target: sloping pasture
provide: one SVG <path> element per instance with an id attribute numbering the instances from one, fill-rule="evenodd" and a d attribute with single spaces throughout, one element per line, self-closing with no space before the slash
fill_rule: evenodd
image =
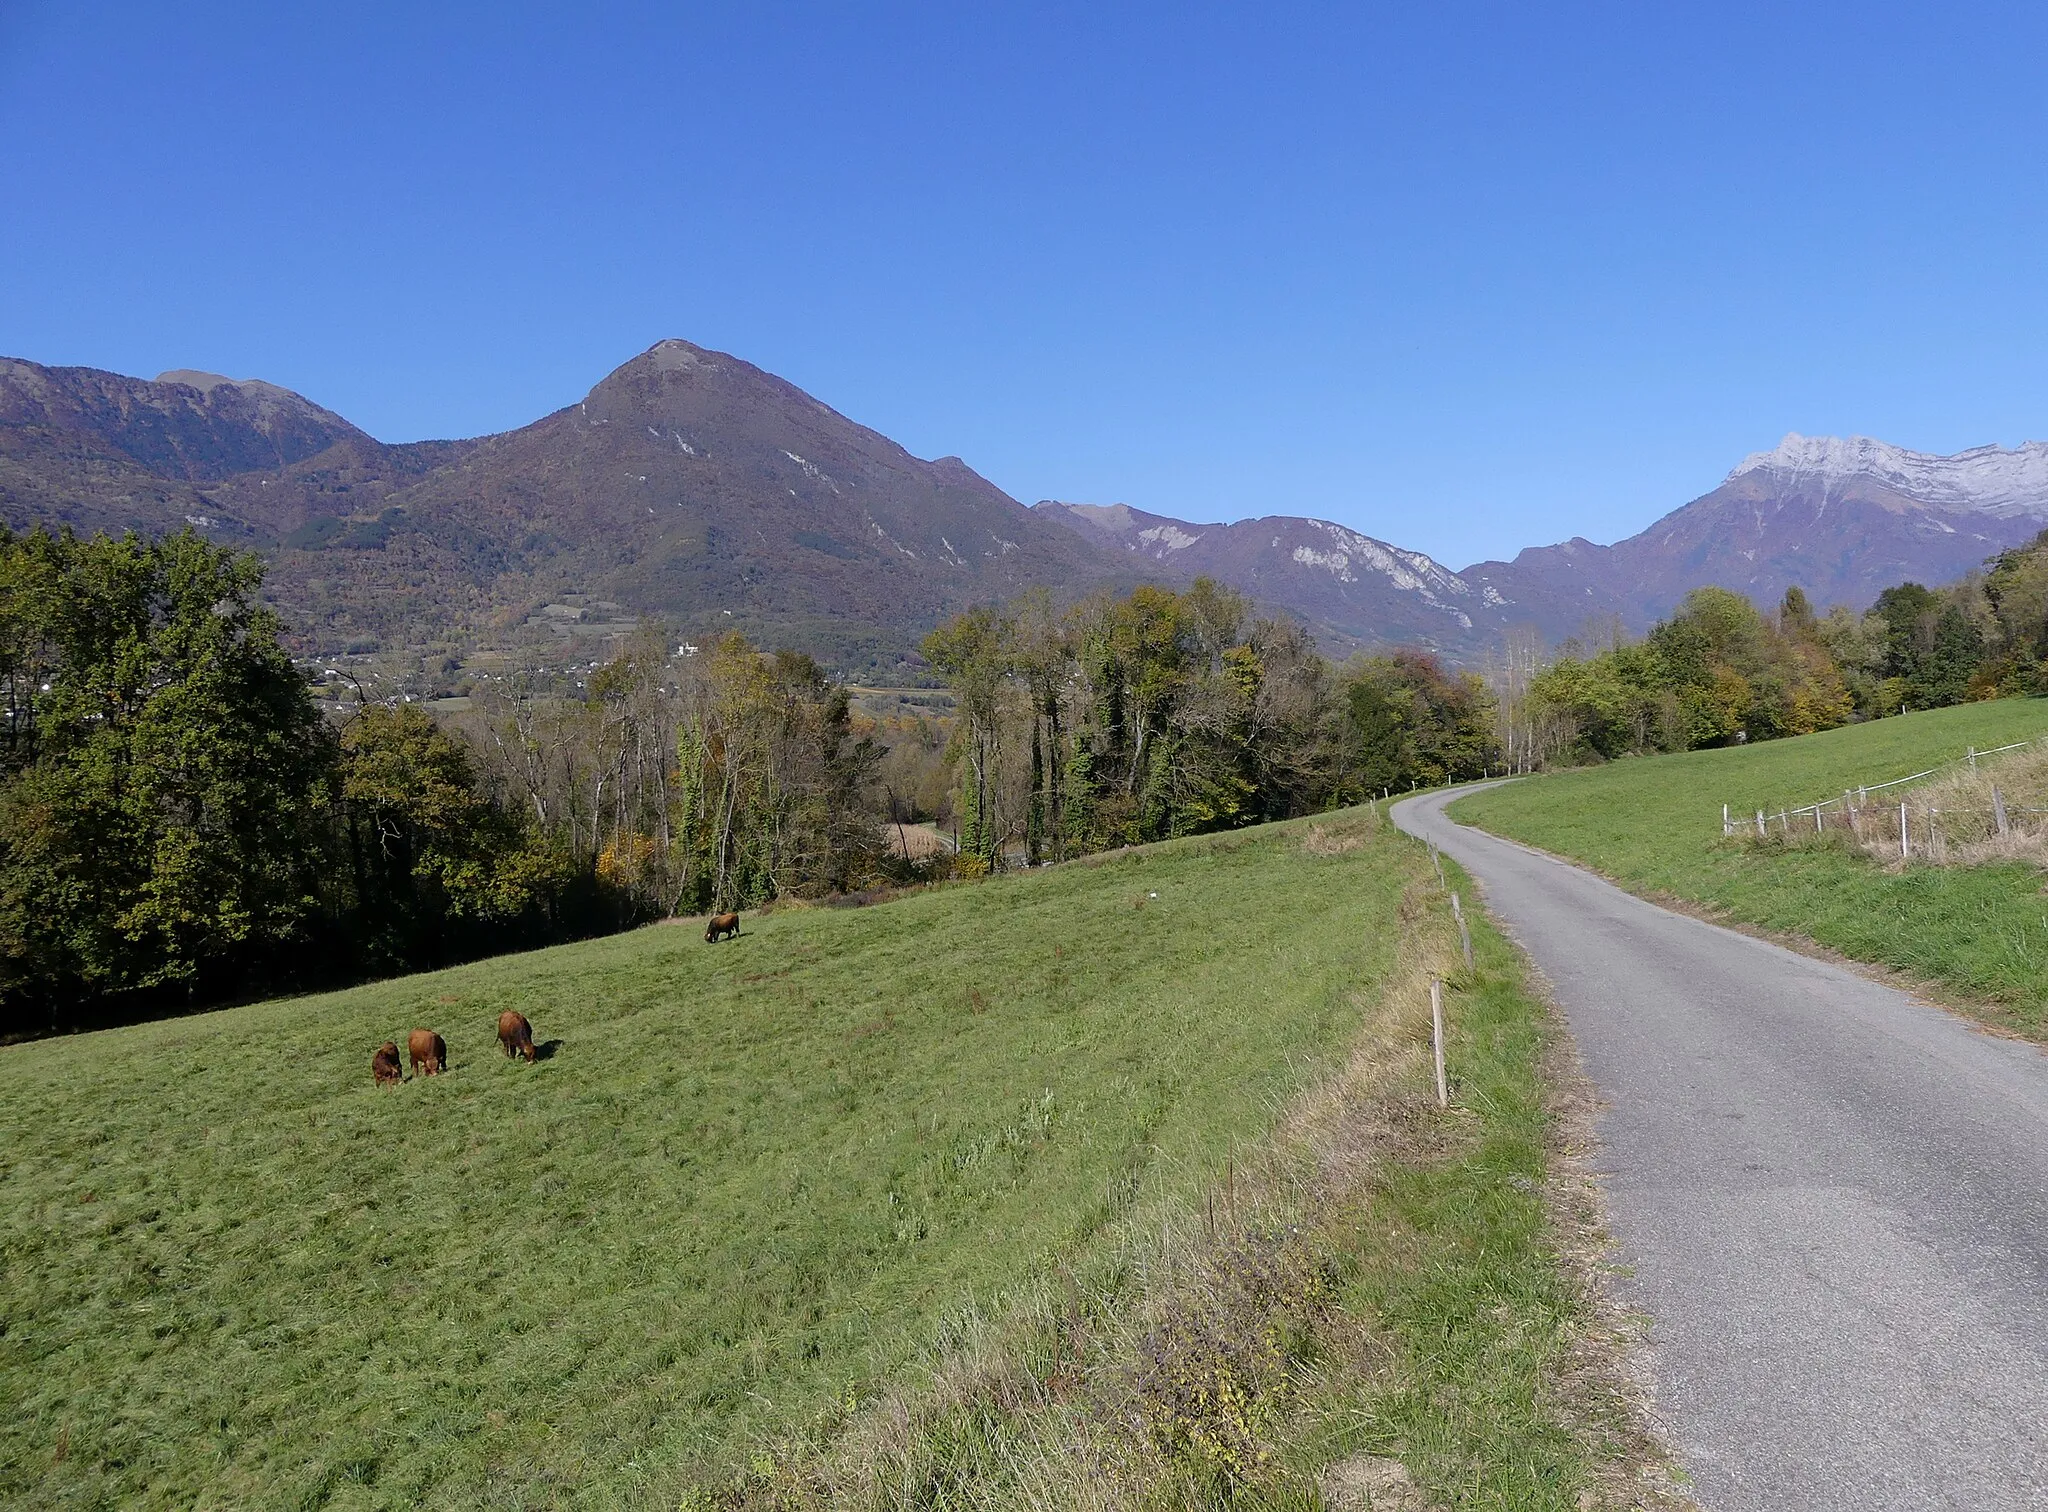
<path id="1" fill-rule="evenodd" d="M 961 1308 L 986 1306 L 1084 1255 L 1124 1213 L 1196 1194 L 1299 1088 L 1342 1057 L 1369 988 L 1391 969 L 1416 857 L 1377 826 L 1368 851 L 1307 848 L 1295 824 L 1163 847 L 864 907 L 751 916 L 740 939 L 708 947 L 695 929 L 667 926 L 380 984 L 0 1050 L 0 1500 L 11 1506 L 495 1506 L 671 1504 L 692 1467 L 730 1463 L 790 1432 L 820 1432 L 879 1390 Z M 374 1089 L 370 1051 L 418 1024 L 440 1029 L 452 1050 L 448 1075 Z M 502 1059 L 492 1029 L 506 1006 L 531 1018 L 544 1058 L 531 1066 Z"/>

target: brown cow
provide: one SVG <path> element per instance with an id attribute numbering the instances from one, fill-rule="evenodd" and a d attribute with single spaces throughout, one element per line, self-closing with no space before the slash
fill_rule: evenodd
<path id="1" fill-rule="evenodd" d="M 736 912 L 717 915 L 710 919 L 705 934 L 706 943 L 712 943 L 727 935 L 735 936 L 739 933 L 740 923 L 740 915 Z"/>
<path id="2" fill-rule="evenodd" d="M 500 1014 L 497 1034 L 507 1057 L 522 1057 L 529 1063 L 533 1063 L 537 1057 L 529 1021 L 517 1011 L 507 1010 Z"/>
<path id="3" fill-rule="evenodd" d="M 396 1043 L 388 1041 L 374 1053 L 371 1065 L 375 1084 L 380 1087 L 387 1084 L 396 1085 L 402 1081 L 402 1072 L 399 1049 Z"/>
<path id="4" fill-rule="evenodd" d="M 439 1075 L 446 1067 L 447 1053 L 445 1042 L 439 1034 L 429 1029 L 419 1028 L 410 1032 L 408 1050 L 412 1070 L 415 1076 Z"/>

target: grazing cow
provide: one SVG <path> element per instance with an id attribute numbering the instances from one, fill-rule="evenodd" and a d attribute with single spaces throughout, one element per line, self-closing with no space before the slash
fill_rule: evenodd
<path id="1" fill-rule="evenodd" d="M 408 1046 L 411 1068 L 415 1076 L 439 1075 L 446 1068 L 447 1054 L 445 1042 L 440 1034 L 428 1029 L 420 1028 L 410 1032 Z"/>
<path id="2" fill-rule="evenodd" d="M 529 1021 L 517 1011 L 507 1010 L 500 1014 L 498 1025 L 498 1037 L 507 1057 L 523 1057 L 529 1064 L 536 1060 L 536 1051 Z"/>
<path id="3" fill-rule="evenodd" d="M 740 917 L 736 912 L 717 915 L 710 919 L 705 934 L 706 943 L 713 943 L 725 936 L 735 936 L 739 933 Z"/>
<path id="4" fill-rule="evenodd" d="M 396 1043 L 388 1041 L 373 1054 L 372 1067 L 374 1081 L 377 1086 L 396 1085 L 402 1081 L 402 1072 L 399 1049 Z"/>

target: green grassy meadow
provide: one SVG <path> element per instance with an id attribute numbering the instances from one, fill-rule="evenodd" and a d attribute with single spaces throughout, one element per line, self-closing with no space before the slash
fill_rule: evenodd
<path id="1" fill-rule="evenodd" d="M 2048 1039 L 2048 903 L 2039 869 L 2024 864 L 1888 869 L 1845 846 L 1755 846 L 1721 837 L 1721 804 L 1740 816 L 1805 804 L 1961 757 L 1967 748 L 1989 749 L 2048 733 L 2048 701 L 2016 698 L 1916 713 L 1803 737 L 1746 746 L 1637 759 L 1541 776 L 1463 798 L 1450 808 L 1454 818 L 1586 863 L 1630 888 L 1704 903 L 1743 923 L 1805 936 L 1850 957 L 1910 972 L 1999 1027 Z"/>
<path id="2" fill-rule="evenodd" d="M 1304 846 L 1299 823 L 1184 842 L 859 909 L 813 909 L 750 917 L 740 940 L 707 947 L 697 929 L 669 926 L 334 993 L 0 1049 L 0 1503 L 24 1507 L 664 1506 L 799 1442 L 823 1443 L 879 1396 L 904 1387 L 952 1322 L 1127 1249 L 1147 1214 L 1195 1208 L 1225 1162 L 1267 1133 L 1300 1089 L 1345 1062 L 1375 991 L 1397 967 L 1427 862 L 1381 822 L 1335 854 Z M 1387 1402 L 1457 1396 L 1446 1362 L 1494 1359 L 1474 1390 L 1538 1402 L 1551 1336 L 1495 1306 L 1495 1265 L 1545 1292 L 1553 1332 L 1559 1282 L 1540 1244 L 1541 1111 L 1534 1055 L 1538 1009 L 1512 991 L 1494 1001 L 1487 1154 L 1399 1177 L 1372 1232 L 1410 1237 L 1352 1249 L 1351 1284 L 1415 1365 L 1377 1387 Z M 1557 1499 L 1577 1484 L 1574 1451 L 1543 1413 L 1498 1426 L 1478 1412 L 1412 1448 L 1448 1481 L 1478 1485 L 1481 1463 L 1538 1464 Z M 372 1087 L 369 1052 L 418 1024 L 447 1036 L 452 1071 L 394 1089 Z M 531 1066 L 501 1059 L 494 1020 L 509 1005 L 529 1015 L 545 1058 Z M 1471 1278 L 1449 1321 L 1417 1298 L 1462 1267 Z"/>

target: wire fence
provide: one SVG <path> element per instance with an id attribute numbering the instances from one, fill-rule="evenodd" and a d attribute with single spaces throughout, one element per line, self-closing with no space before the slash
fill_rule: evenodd
<path id="1" fill-rule="evenodd" d="M 1916 810 L 1909 795 L 1901 795 L 1895 805 L 1888 797 L 1873 801 L 1873 795 L 1963 770 L 1976 771 L 1980 760 L 2048 743 L 2048 736 L 1985 750 L 1970 747 L 1964 756 L 1923 771 L 1843 791 L 1840 795 L 1772 814 L 1766 808 L 1738 816 L 1727 803 L 1721 807 L 1724 839 L 1752 833 L 1758 839 L 1776 833 L 1788 839 L 1800 834 L 1823 835 L 1830 827 L 1848 831 L 1861 843 L 1896 842 L 1901 858 L 1911 858 L 1917 844 L 1921 853 L 1934 860 L 1943 860 L 1947 846 L 1961 838 L 1956 832 L 1958 820 L 1982 819 L 1984 834 L 2009 835 L 2015 815 L 2048 814 L 2048 809 L 2009 805 L 1997 785 L 1990 785 L 1988 804 L 1952 803 L 1940 807 L 1923 800 Z"/>

